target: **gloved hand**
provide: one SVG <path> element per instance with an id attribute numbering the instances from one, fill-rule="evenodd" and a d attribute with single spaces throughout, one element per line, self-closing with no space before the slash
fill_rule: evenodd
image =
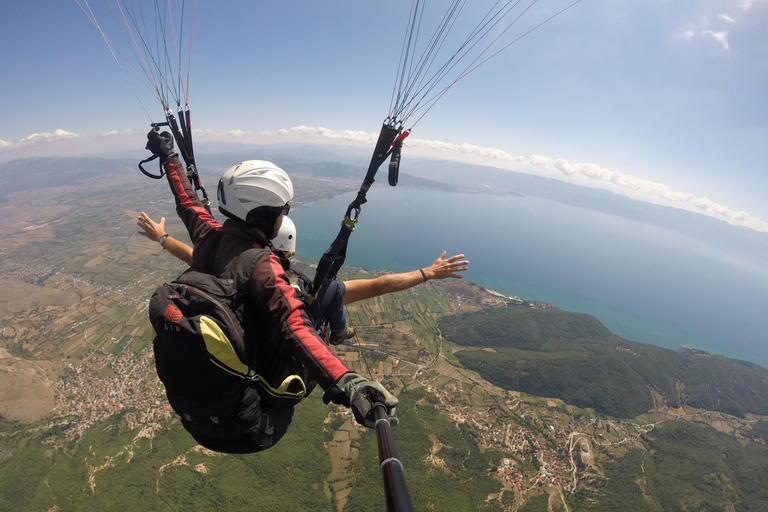
<path id="1" fill-rule="evenodd" d="M 147 134 L 148 141 L 145 148 L 151 152 L 160 159 L 161 163 L 165 163 L 171 157 L 178 155 L 177 151 L 174 147 L 173 136 L 168 131 L 160 132 L 153 129 Z"/>
<path id="2" fill-rule="evenodd" d="M 374 403 L 381 403 L 386 406 L 390 422 L 393 426 L 397 424 L 397 420 L 394 416 L 398 400 L 379 383 L 368 379 L 354 372 L 347 372 L 333 386 L 327 389 L 323 396 L 323 401 L 327 404 L 331 402 L 351 408 L 357 422 L 362 425 L 371 428 L 375 426 L 375 420 L 373 409 Z"/>

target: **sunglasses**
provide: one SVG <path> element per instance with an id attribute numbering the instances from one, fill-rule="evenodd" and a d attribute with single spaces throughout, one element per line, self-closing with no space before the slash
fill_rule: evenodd
<path id="1" fill-rule="evenodd" d="M 290 211 L 290 205 L 291 204 L 287 203 L 281 208 L 281 214 L 287 216 Z"/>

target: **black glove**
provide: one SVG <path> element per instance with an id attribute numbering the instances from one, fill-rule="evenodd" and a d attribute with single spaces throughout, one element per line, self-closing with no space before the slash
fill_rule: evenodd
<path id="1" fill-rule="evenodd" d="M 354 372 L 348 372 L 323 394 L 323 401 L 327 404 L 331 402 L 351 408 L 357 422 L 362 425 L 371 428 L 375 426 L 375 420 L 373 409 L 374 403 L 381 403 L 386 407 L 390 422 L 393 426 L 397 424 L 397 420 L 394 416 L 398 400 L 379 383 L 368 379 Z"/>
<path id="2" fill-rule="evenodd" d="M 145 148 L 151 152 L 160 159 L 161 163 L 165 163 L 168 159 L 179 154 L 174 147 L 173 136 L 168 131 L 160 132 L 153 129 L 147 134 L 147 139 L 148 141 Z"/>

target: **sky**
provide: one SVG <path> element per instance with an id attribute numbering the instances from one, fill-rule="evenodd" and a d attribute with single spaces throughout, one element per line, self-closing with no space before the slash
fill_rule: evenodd
<path id="1" fill-rule="evenodd" d="M 478 49 L 499 38 L 480 61 L 511 42 L 515 42 L 457 83 L 416 123 L 403 154 L 466 161 L 555 178 L 703 213 L 764 232 L 768 226 L 768 54 L 768 0 L 582 0 L 518 40 L 520 36 L 576 0 L 521 0 L 512 16 L 522 15 L 507 31 L 501 23 Z M 184 31 L 180 31 L 182 62 L 189 62 L 189 97 L 197 142 L 231 141 L 252 143 L 299 142 L 372 145 L 380 126 L 388 114 L 412 1 L 321 0 L 197 2 L 193 32 L 189 30 L 193 0 L 186 0 Z M 135 149 L 138 157 L 144 157 L 143 143 L 150 121 L 162 121 L 161 105 L 121 58 L 123 71 L 84 11 L 90 5 L 105 33 L 133 65 L 129 43 L 107 10 L 117 8 L 116 0 L 40 0 L 36 2 L 0 2 L 0 162 L 24 157 L 84 155 Z M 486 0 L 469 0 L 452 26 L 450 37 L 463 38 L 486 9 Z M 431 1 L 425 9 L 422 42 L 446 10 L 449 0 Z M 434 61 L 441 65 L 453 51 L 450 38 Z M 150 14 L 155 0 L 127 0 L 121 5 L 140 4 Z M 171 0 L 175 26 L 180 27 L 181 1 Z M 463 64 L 448 78 L 459 77 Z"/>

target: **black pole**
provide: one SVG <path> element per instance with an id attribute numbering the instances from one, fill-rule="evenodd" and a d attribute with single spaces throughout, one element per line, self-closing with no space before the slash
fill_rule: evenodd
<path id="1" fill-rule="evenodd" d="M 378 402 L 374 407 L 375 426 L 377 431 L 380 468 L 383 479 L 388 512 L 413 512 L 414 508 L 405 481 L 403 473 L 403 466 L 398 454 L 388 418 L 386 406 Z"/>

